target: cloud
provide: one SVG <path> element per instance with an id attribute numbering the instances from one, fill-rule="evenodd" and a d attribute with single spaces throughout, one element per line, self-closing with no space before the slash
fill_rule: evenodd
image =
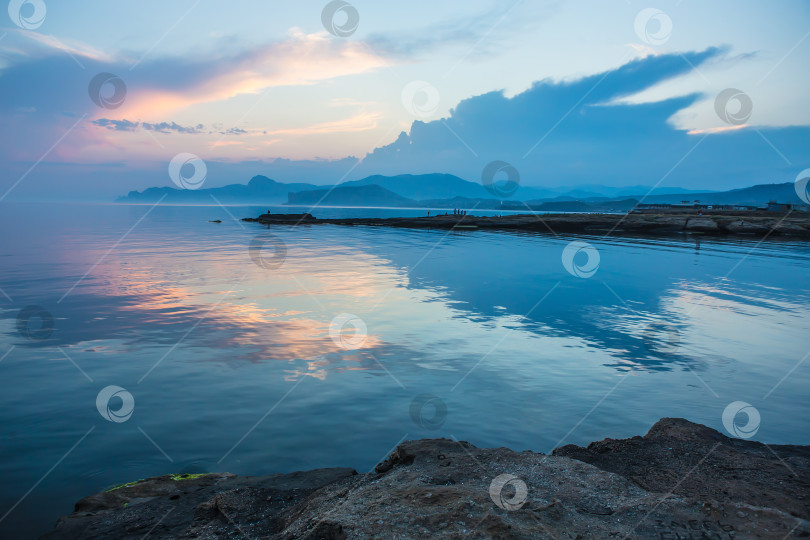
<path id="1" fill-rule="evenodd" d="M 713 134 L 721 133 L 743 129 L 750 127 L 746 125 L 735 125 L 733 126 L 722 126 L 705 129 L 694 129 L 687 132 L 688 135 L 692 135 Z"/>
<path id="2" fill-rule="evenodd" d="M 409 60 L 426 54 L 435 53 L 438 48 L 463 47 L 467 48 L 467 54 L 463 57 L 480 60 L 503 49 L 505 43 L 527 31 L 531 31 L 558 12 L 563 4 L 562 0 L 528 3 L 515 2 L 505 11 L 504 6 L 496 2 L 489 9 L 467 17 L 443 20 L 418 28 L 410 28 L 406 31 L 381 33 L 372 33 L 367 38 L 368 44 L 375 50 L 385 52 L 386 56 Z"/>
<path id="3" fill-rule="evenodd" d="M 246 180 L 259 173 L 285 181 L 332 182 L 350 173 L 349 180 L 373 174 L 446 172 L 475 181 L 490 161 L 506 160 L 519 170 L 523 185 L 559 186 L 598 183 L 619 186 L 662 183 L 686 187 L 722 189 L 760 183 L 792 180 L 800 170 L 809 166 L 806 142 L 810 137 L 808 127 L 768 128 L 753 125 L 738 129 L 721 122 L 691 133 L 673 125 L 672 117 L 691 106 L 703 104 L 713 111 L 714 95 L 689 94 L 659 101 L 634 102 L 631 97 L 690 73 L 690 69 L 724 58 L 726 50 L 711 48 L 703 51 L 645 56 L 609 70 L 573 80 L 542 80 L 512 98 L 497 90 L 463 100 L 443 119 L 426 123 L 417 121 L 390 143 L 374 149 L 358 164 L 357 159 L 296 161 L 285 159 L 246 161 L 206 158 L 211 184 Z M 363 97 L 334 99 L 325 106 L 357 108 L 342 119 L 271 129 L 244 129 L 213 121 L 210 128 L 173 115 L 192 104 L 206 103 L 281 85 L 305 85 L 347 75 L 371 72 L 386 63 L 385 55 L 371 52 L 364 43 L 293 32 L 288 39 L 225 54 L 144 60 L 131 71 L 132 59 L 120 54 L 110 60 L 70 43 L 70 55 L 57 44 L 40 39 L 33 50 L 16 44 L 0 74 L 0 119 L 4 142 L 0 147 L 0 157 L 7 165 L 18 159 L 19 171 L 8 169 L 4 175 L 22 175 L 53 143 L 60 141 L 27 182 L 33 184 L 37 175 L 74 174 L 76 164 L 101 162 L 95 172 L 83 169 L 72 177 L 82 182 L 94 181 L 113 191 L 109 196 L 166 182 L 165 161 L 178 151 L 196 151 L 191 148 L 163 148 L 179 138 L 181 146 L 211 134 L 231 136 L 240 140 L 203 140 L 202 149 L 233 147 L 244 155 L 263 157 L 262 152 L 291 137 L 368 131 L 384 120 L 385 107 Z M 100 71 L 118 74 L 128 87 L 123 106 L 113 109 L 98 108 L 88 96 L 88 81 Z M 127 187 L 107 187 L 110 163 L 127 172 Z M 161 133 L 160 142 L 137 132 Z M 148 164 L 142 156 L 156 156 Z M 47 160 L 60 165 L 48 168 Z"/>
<path id="4" fill-rule="evenodd" d="M 269 130 L 264 133 L 271 135 L 306 135 L 336 133 L 347 133 L 371 130 L 377 127 L 380 115 L 376 113 L 360 113 L 348 118 L 329 122 L 325 122 L 299 128 L 294 128 L 274 130 Z"/>
<path id="5" fill-rule="evenodd" d="M 127 120 L 115 120 L 104 118 L 95 120 L 91 122 L 98 126 L 107 128 L 116 131 L 135 131 L 141 124 L 138 122 L 134 122 Z"/>
<path id="6" fill-rule="evenodd" d="M 369 72 L 389 63 L 361 43 L 345 40 L 334 40 L 320 34 L 305 34 L 295 31 L 288 39 L 231 55 L 193 60 L 163 59 L 141 66 L 127 76 L 133 80 L 127 83 L 132 89 L 119 113 L 124 116 L 142 118 L 162 116 L 199 104 L 220 101 L 243 94 L 256 94 L 273 87 L 307 85 L 338 77 Z M 140 76 L 141 69 L 146 73 Z"/>
<path id="7" fill-rule="evenodd" d="M 94 125 L 107 128 L 116 131 L 123 131 L 130 132 L 135 131 L 139 128 L 149 131 L 165 133 L 170 133 L 197 134 L 205 132 L 205 127 L 202 123 L 195 126 L 183 126 L 173 122 L 147 123 L 149 122 L 134 122 L 126 119 L 120 120 L 116 120 L 105 118 L 101 118 L 91 121 Z"/>
<path id="8" fill-rule="evenodd" d="M 525 185 L 561 186 L 594 183 L 618 186 L 657 184 L 720 189 L 760 183 L 793 180 L 800 169 L 793 163 L 808 163 L 806 141 L 810 139 L 810 127 L 774 128 L 758 127 L 734 128 L 716 117 L 716 127 L 691 134 L 672 125 L 672 116 L 690 106 L 703 103 L 713 108 L 714 95 L 691 94 L 655 102 L 634 103 L 625 99 L 679 76 L 725 54 L 724 49 L 712 48 L 699 52 L 651 55 L 627 63 L 614 69 L 570 81 L 538 81 L 528 90 L 508 99 L 501 90 L 462 100 L 446 118 L 426 123 L 417 120 L 392 143 L 375 149 L 366 156 L 354 175 L 447 172 L 478 181 L 485 166 L 493 160 L 504 160 L 517 168 Z"/>
<path id="9" fill-rule="evenodd" d="M 101 62 L 115 62 L 114 57 L 85 43 L 67 38 L 59 39 L 52 35 L 11 28 L 5 36 L 2 50 L 8 58 L 4 59 L 12 65 L 21 61 L 44 58 L 51 56 L 57 51 L 71 57 L 80 64 L 79 58 Z"/>
<path id="10" fill-rule="evenodd" d="M 163 119 L 200 104 L 223 101 L 239 95 L 261 93 L 272 87 L 309 85 L 343 76 L 360 74 L 375 70 L 389 63 L 359 41 L 331 39 L 324 34 L 306 34 L 293 30 L 286 39 L 249 47 L 240 51 L 216 54 L 150 59 L 137 63 L 123 54 L 107 55 L 73 42 L 60 41 L 48 36 L 25 37 L 0 44 L 7 57 L 6 63 L 0 71 L 0 117 L 4 133 L 15 133 L 12 142 L 0 150 L 0 158 L 36 161 L 43 141 L 55 141 L 71 128 L 72 134 L 53 151 L 67 159 L 100 159 L 125 149 L 109 137 L 110 131 L 131 132 L 140 129 L 164 133 L 197 134 L 203 132 L 203 125 L 185 126 Z M 99 73 L 112 73 L 127 87 L 125 97 L 119 107 L 105 109 L 95 105 L 89 94 L 89 81 Z M 247 131 L 235 127 L 222 134 L 245 135 Z M 87 115 L 87 120 L 74 128 L 72 119 Z M 36 114 L 21 114 L 36 109 Z"/>
<path id="11" fill-rule="evenodd" d="M 155 131 L 163 133 L 168 133 L 172 132 L 190 134 L 204 133 L 204 124 L 199 124 L 195 126 L 181 126 L 174 122 L 168 123 L 169 122 L 151 123 L 143 122 L 140 126 L 149 131 Z"/>
<path id="12" fill-rule="evenodd" d="M 247 130 L 235 127 L 224 130 L 208 130 L 203 123 L 195 126 L 185 126 L 172 122 L 151 123 L 147 122 L 135 122 L 127 119 L 117 120 L 106 118 L 101 118 L 90 121 L 94 125 L 114 131 L 127 132 L 133 132 L 140 129 L 161 133 L 196 134 L 245 135 L 290 135 L 297 136 L 318 134 L 347 133 L 376 129 L 380 114 L 372 113 L 362 113 L 340 120 L 320 123 L 299 128 L 292 128 L 272 130 Z M 216 146 L 227 146 L 227 144 L 217 140 Z M 243 144 L 239 142 L 232 142 L 229 144 Z"/>

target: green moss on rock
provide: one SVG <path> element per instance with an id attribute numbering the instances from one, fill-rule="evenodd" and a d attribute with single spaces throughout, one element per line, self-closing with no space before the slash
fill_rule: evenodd
<path id="1" fill-rule="evenodd" d="M 184 474 L 175 474 L 170 476 L 172 480 L 177 481 L 186 480 L 190 480 L 202 477 L 207 475 L 211 473 L 207 473 L 191 474 L 188 473 Z"/>
<path id="2" fill-rule="evenodd" d="M 123 488 L 130 487 L 134 486 L 143 481 L 143 479 L 139 479 L 139 480 L 114 486 L 107 490 L 106 491 L 106 492 L 110 492 Z"/>

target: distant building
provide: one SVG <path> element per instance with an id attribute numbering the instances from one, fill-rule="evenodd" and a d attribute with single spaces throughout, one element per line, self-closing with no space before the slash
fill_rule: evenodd
<path id="1" fill-rule="evenodd" d="M 810 207 L 807 205 L 788 203 L 781 203 L 774 201 L 770 201 L 767 206 L 767 210 L 770 212 L 778 212 L 799 211 L 806 212 L 810 211 Z"/>
<path id="2" fill-rule="evenodd" d="M 639 204 L 631 211 L 635 213 L 645 213 L 657 211 L 682 211 L 689 210 L 700 211 L 704 210 L 721 211 L 764 211 L 766 207 L 746 205 L 700 204 L 699 200 L 693 201 L 682 201 L 679 203 L 661 203 Z"/>

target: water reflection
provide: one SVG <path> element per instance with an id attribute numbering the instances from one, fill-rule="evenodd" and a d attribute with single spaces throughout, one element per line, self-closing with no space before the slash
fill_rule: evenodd
<path id="1" fill-rule="evenodd" d="M 0 397 L 0 429 L 4 442 L 0 473 L 7 482 L 0 503 L 7 510 L 99 417 L 93 402 L 100 387 L 115 383 L 133 393 L 137 406 L 132 420 L 114 429 L 101 426 L 69 468 L 58 470 L 49 489 L 35 492 L 0 528 L 0 532 L 24 530 L 54 498 L 65 502 L 51 517 L 70 511 L 72 501 L 118 481 L 171 472 L 195 464 L 249 475 L 340 465 L 369 469 L 401 438 L 452 436 L 478 444 L 548 451 L 563 438 L 575 443 L 642 433 L 660 416 L 685 416 L 721 429 L 720 412 L 733 399 L 754 403 L 763 415 L 761 437 L 776 442 L 800 443 L 810 404 L 803 397 L 809 376 L 799 368 L 765 402 L 763 397 L 806 354 L 810 301 L 810 248 L 804 243 L 660 239 L 585 239 L 600 251 L 601 265 L 593 277 L 581 280 L 564 270 L 560 254 L 571 239 L 537 234 L 436 231 L 332 226 L 274 227 L 272 231 L 287 246 L 283 265 L 263 269 L 250 258 L 250 244 L 265 228 L 235 222 L 220 208 L 157 208 L 125 240 L 121 239 L 146 209 L 110 207 L 77 210 L 57 207 L 0 244 L 0 287 L 7 295 L 0 307 L 0 367 L 5 385 Z M 414 425 L 408 408 L 416 395 L 437 395 L 448 407 L 440 432 Z M 53 315 L 53 332 L 42 339 L 28 340 L 17 331 L 17 314 L 32 304 L 42 306 Z M 368 332 L 354 347 L 342 347 L 329 332 L 334 319 L 347 312 L 360 318 Z M 223 463 L 218 460 L 277 404 L 272 413 Z M 12 231 L 31 211 L 0 216 L 0 225 Z M 136 428 L 141 427 L 176 460 L 170 464 Z M 230 209 L 235 215 L 256 215 L 261 209 Z"/>
<path id="2" fill-rule="evenodd" d="M 483 232 L 446 235 L 444 231 L 341 229 L 337 227 L 283 228 L 278 232 L 290 248 L 282 267 L 268 270 L 250 263 L 245 243 L 257 227 L 200 246 L 198 237 L 181 238 L 166 246 L 162 231 L 151 232 L 153 249 L 143 251 L 143 238 L 98 263 L 99 242 L 75 246 L 59 259 L 90 270 L 72 294 L 46 304 L 57 322 L 48 339 L 24 340 L 7 324 L 16 346 L 36 348 L 58 347 L 111 354 L 134 352 L 145 346 L 194 346 L 196 362 L 222 362 L 235 369 L 243 362 L 304 361 L 307 368 L 290 368 L 291 377 L 306 375 L 325 379 L 332 370 L 382 369 L 375 357 L 396 348 L 401 354 L 443 358 L 420 363 L 446 370 L 465 370 L 467 362 L 453 363 L 457 347 L 443 337 L 465 335 L 466 342 L 488 343 L 490 333 L 507 328 L 513 343 L 534 337 L 572 349 L 597 351 L 605 357 L 603 364 L 621 371 L 636 370 L 667 371 L 682 365 L 702 370 L 709 358 L 731 357 L 740 352 L 730 338 L 754 340 L 763 324 L 800 323 L 807 314 L 807 290 L 795 289 L 795 267 L 770 268 L 768 283 L 751 283 L 723 277 L 720 272 L 745 256 L 750 245 L 708 244 L 702 256 L 688 250 L 689 242 L 592 240 L 602 253 L 603 264 L 594 279 L 577 279 L 567 274 L 560 264 L 560 248 L 566 241 L 549 236 Z M 349 307 L 369 324 L 370 334 L 352 355 L 340 350 L 329 336 L 329 320 Z M 18 278 L 16 286 L 29 293 L 41 281 L 71 286 L 60 270 L 28 281 Z M 804 265 L 808 254 L 803 244 L 792 253 Z M 19 314 L 7 308 L 1 315 L 10 320 Z"/>

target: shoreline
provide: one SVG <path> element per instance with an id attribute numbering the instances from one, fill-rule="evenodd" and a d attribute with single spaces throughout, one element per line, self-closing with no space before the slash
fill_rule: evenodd
<path id="1" fill-rule="evenodd" d="M 692 234 L 711 236 L 734 236 L 758 239 L 767 238 L 810 239 L 810 214 L 791 212 L 785 214 L 762 212 L 710 212 L 700 215 L 693 213 L 567 214 L 512 214 L 500 216 L 446 215 L 417 217 L 385 218 L 316 218 L 307 213 L 297 214 L 264 214 L 255 218 L 245 218 L 241 221 L 272 225 L 330 224 L 334 225 L 463 230 L 514 230 L 556 234 L 563 233 L 600 234 L 621 236 L 640 235 L 658 236 Z"/>
<path id="2" fill-rule="evenodd" d="M 448 538 L 779 538 L 810 535 L 810 446 L 771 445 L 728 437 L 708 427 L 677 418 L 660 419 L 646 435 L 623 439 L 605 439 L 586 446 L 564 445 L 549 455 L 505 448 L 481 449 L 461 440 L 429 439 L 403 442 L 372 471 L 361 475 L 351 468 L 332 468 L 256 477 L 217 473 L 194 475 L 168 475 L 132 482 L 79 500 L 72 515 L 61 518 L 44 539 L 109 538 L 211 538 L 236 537 L 283 539 L 420 538 L 441 536 Z"/>

